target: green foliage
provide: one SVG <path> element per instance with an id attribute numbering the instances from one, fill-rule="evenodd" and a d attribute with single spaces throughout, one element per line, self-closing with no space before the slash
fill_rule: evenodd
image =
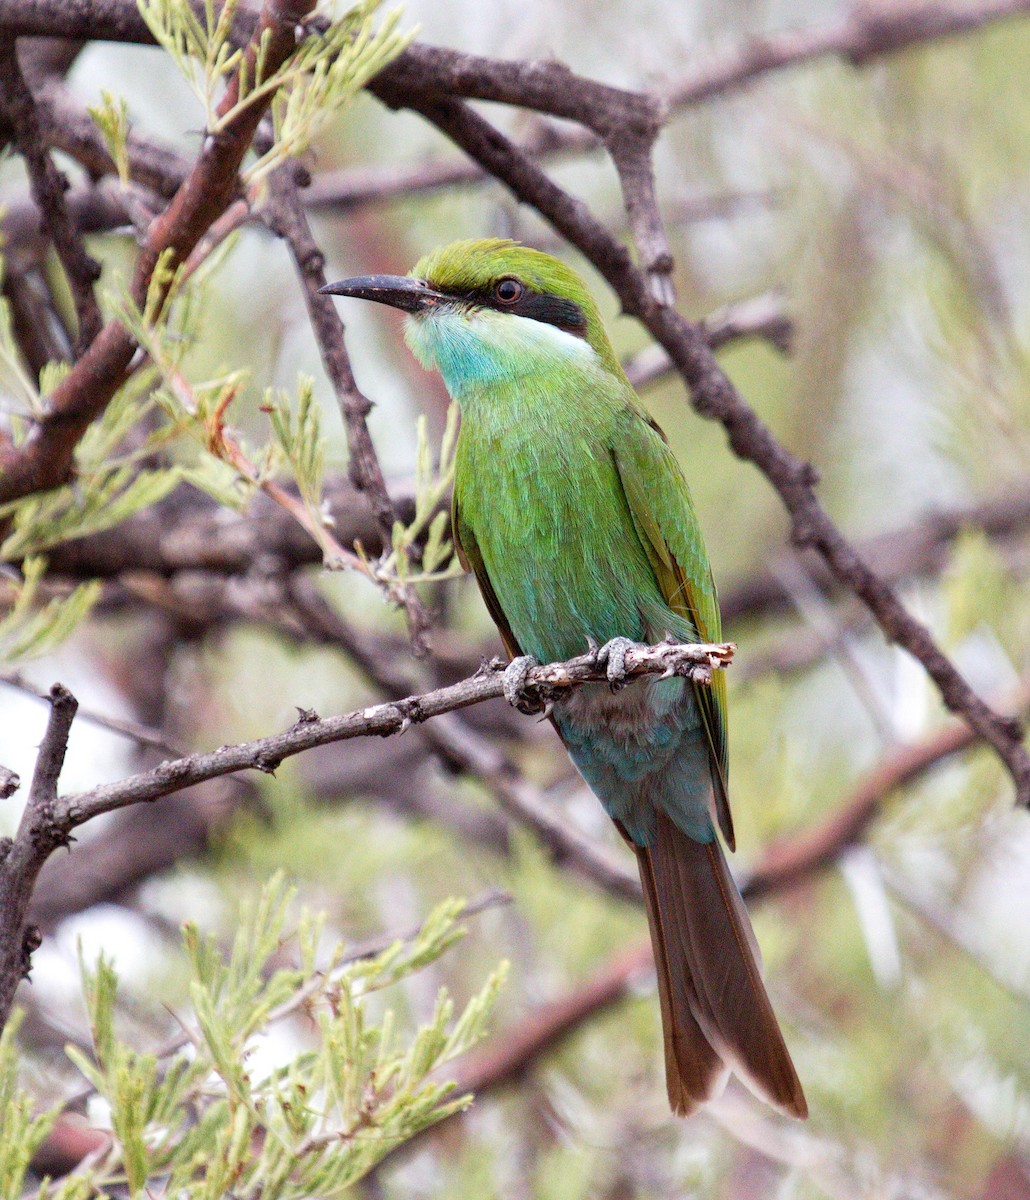
<path id="1" fill-rule="evenodd" d="M 157 503 L 170 493 L 181 479 L 177 468 L 137 471 L 131 464 L 100 469 L 89 479 L 87 488 L 68 486 L 37 494 L 0 509 L 0 515 L 13 515 L 12 531 L 0 545 L 0 559 L 7 561 L 18 560 L 61 542 L 109 529 L 140 510 Z"/>
<path id="2" fill-rule="evenodd" d="M 410 37 L 396 32 L 400 11 L 389 14 L 378 31 L 373 29 L 372 18 L 380 6 L 380 0 L 364 0 L 327 24 L 324 33 L 312 28 L 282 66 L 269 71 L 266 61 L 270 31 L 266 29 L 252 63 L 232 42 L 231 33 L 240 0 L 230 0 L 217 8 L 213 0 L 206 0 L 202 20 L 184 0 L 139 0 L 139 10 L 158 43 L 167 51 L 203 105 L 207 132 L 212 135 L 229 126 L 246 107 L 271 98 L 275 143 L 245 171 L 245 178 L 252 183 L 289 157 L 302 153 L 333 114 L 353 97 L 362 85 L 402 51 Z M 234 102 L 222 110 L 219 102 L 232 75 L 239 80 Z"/>
<path id="3" fill-rule="evenodd" d="M 0 1034 L 0 1196 L 15 1197 L 20 1193 L 28 1167 L 33 1155 L 48 1133 L 56 1114 L 52 1111 L 34 1116 L 31 1097 L 18 1086 L 17 1061 L 15 1037 L 20 1020 L 17 1015 Z"/>
<path id="4" fill-rule="evenodd" d="M 472 1102 L 470 1096 L 453 1096 L 450 1083 L 426 1077 L 480 1040 L 507 969 L 503 962 L 459 1013 L 444 988 L 439 991 L 433 1013 L 406 1044 L 391 1010 L 368 1006 L 370 997 L 433 963 L 463 935 L 456 922 L 465 904 L 453 899 L 437 905 L 413 939 L 396 942 L 380 953 L 354 958 L 337 946 L 325 967 L 318 964 L 323 921 L 305 913 L 289 936 L 285 930 L 292 891 L 277 873 L 254 902 L 245 905 L 227 958 L 215 939 L 188 923 L 184 930 L 192 1010 L 181 1045 L 166 1055 L 136 1051 L 115 1031 L 117 976 L 103 955 L 93 971 L 82 965 L 93 1046 L 92 1057 L 69 1047 L 74 1063 L 110 1108 L 113 1146 L 103 1162 L 82 1173 L 92 1189 L 122 1184 L 134 1200 L 142 1200 L 155 1177 L 162 1177 L 163 1193 L 184 1200 L 220 1200 L 229 1193 L 281 1200 L 338 1196 L 405 1139 Z M 44 1136 L 51 1117 L 32 1118 L 25 1094 L 15 1091 L 8 1042 L 0 1042 L 0 1099 L 13 1096 L 0 1113 L 0 1179 L 20 1181 L 33 1146 Z M 301 1012 L 310 1019 L 288 1050 L 269 1053 L 266 1039 L 274 1023 Z M 282 966 L 286 944 L 296 945 L 296 966 Z"/>
<path id="5" fill-rule="evenodd" d="M 101 104 L 87 109 L 104 138 L 105 143 L 117 170 L 119 179 L 123 186 L 129 186 L 129 162 L 127 140 L 129 130 L 128 107 L 124 97 L 116 97 L 105 89 L 101 89 Z"/>
<path id="6" fill-rule="evenodd" d="M 13 593 L 7 612 L 0 620 L 0 659 L 9 663 L 22 659 L 43 654 L 60 644 L 88 614 L 99 598 L 101 587 L 100 581 L 91 581 L 79 586 L 66 596 L 54 598 L 42 606 L 37 606 L 37 599 L 46 561 L 41 558 L 26 558 L 21 565 L 21 577 L 12 579 L 8 585 Z"/>
<path id="7" fill-rule="evenodd" d="M 324 441 L 321 434 L 319 409 L 314 397 L 314 380 L 302 375 L 298 381 L 295 415 L 288 396 L 283 393 L 267 393 L 263 410 L 268 414 L 275 441 L 290 467 L 301 497 L 310 513 L 320 519 L 325 452 Z"/>
<path id="8" fill-rule="evenodd" d="M 399 579 L 405 582 L 426 582 L 456 577 L 462 570 L 447 534 L 450 527 L 449 512 L 445 504 L 453 482 L 460 413 L 453 402 L 448 410 L 445 428 L 435 467 L 429 443 L 425 416 L 419 416 L 415 484 L 415 517 L 407 527 L 400 521 L 394 523 L 391 551 L 377 568 L 377 576 L 384 579 Z M 415 573 L 412 569 L 412 554 L 417 542 L 424 534 L 426 539 L 420 555 L 420 569 Z"/>

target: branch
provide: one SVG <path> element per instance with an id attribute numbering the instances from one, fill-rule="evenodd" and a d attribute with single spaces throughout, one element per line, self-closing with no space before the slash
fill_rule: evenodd
<path id="1" fill-rule="evenodd" d="M 58 683 L 50 691 L 51 708 L 47 727 L 41 743 L 27 803 L 15 840 L 0 839 L 0 912 L 4 915 L 0 932 L 0 1028 L 4 1026 L 19 982 L 28 972 L 31 953 L 39 943 L 39 933 L 26 925 L 26 915 L 38 872 L 53 850 L 68 842 L 71 826 L 58 815 L 58 780 L 64 762 L 70 728 L 78 705 L 73 696 Z"/>
<path id="2" fill-rule="evenodd" d="M 131 363 L 137 348 L 134 339 L 119 322 L 108 323 L 52 394 L 50 407 L 20 447 L 0 446 L 0 504 L 60 484 L 68 478 L 76 445 L 88 427 L 101 413 L 131 373 Z M 142 309 L 146 303 L 155 267 L 164 254 L 171 253 L 170 268 L 182 263 L 236 194 L 238 169 L 271 97 L 243 106 L 217 137 L 206 137 L 196 163 L 166 210 L 152 223 L 139 253 L 131 290 L 134 303 Z M 277 69 L 292 53 L 303 33 L 299 23 L 310 11 L 315 0 L 266 0 L 252 38 L 238 68 L 253 80 L 259 55 L 265 76 Z M 238 94 L 238 75 L 232 76 L 217 111 L 223 116 L 235 106 Z M 38 15 L 42 7 L 31 2 L 23 7 Z M 11 27 L 0 8 L 0 25 Z M 99 31 L 91 29 L 83 35 L 94 38 Z M 116 6 L 102 6 L 109 16 Z M 27 32 L 14 22 L 14 32 Z M 166 295 L 167 285 L 161 286 L 160 297 Z"/>
<path id="3" fill-rule="evenodd" d="M 271 774 L 287 758 L 318 746 L 363 736 L 388 736 L 446 713 L 503 695 L 502 663 L 498 661 L 458 684 L 323 720 L 305 711 L 295 725 L 283 733 L 173 760 L 115 783 L 57 799 L 57 779 L 77 701 L 59 684 L 52 689 L 51 721 L 40 752 L 28 805 L 17 835 L 0 864 L 0 910 L 5 915 L 0 934 L 0 1026 L 5 1024 L 17 985 L 27 967 L 25 918 L 35 879 L 52 850 L 68 841 L 73 830 L 96 816 L 172 794 L 204 781 L 252 768 Z M 678 675 L 703 683 L 713 669 L 725 667 L 733 656 L 733 646 L 663 643 L 656 646 L 635 646 L 626 653 L 627 677 Z M 545 703 L 571 687 L 608 678 L 592 652 L 565 662 L 534 667 L 527 676 L 525 693 Z M 597 853 L 581 835 L 569 834 L 550 813 L 540 814 L 554 836 L 581 852 L 584 846 Z M 456 755 L 465 753 L 458 737 L 451 748 Z"/>
<path id="4" fill-rule="evenodd" d="M 101 329 L 103 319 L 92 287 L 100 275 L 100 266 L 86 251 L 78 232 L 71 220 L 65 198 L 67 181 L 54 164 L 47 149 L 47 142 L 33 95 L 21 71 L 14 38 L 0 35 L 0 94 L 6 115 L 12 126 L 18 149 L 24 159 L 28 170 L 32 194 L 44 218 L 56 252 L 67 275 L 78 321 L 76 352 L 80 355 Z"/>
<path id="5" fill-rule="evenodd" d="M 180 747 L 173 745 L 161 731 L 127 720 L 79 708 L 77 712 L 78 719 L 135 742 L 140 747 L 160 750 L 177 755 L 185 753 Z M 37 688 L 16 671 L 6 673 L 0 672 L 0 685 L 11 688 L 44 703 L 52 703 L 52 695 Z"/>
<path id="6" fill-rule="evenodd" d="M 871 570 L 821 506 L 815 491 L 816 471 L 781 445 L 724 373 L 711 352 L 701 328 L 654 300 L 648 280 L 635 268 L 628 253 L 590 213 L 586 206 L 563 191 L 519 152 L 508 139 L 462 102 L 449 99 L 441 101 L 408 100 L 408 106 L 418 111 L 505 184 L 521 200 L 534 206 L 558 231 L 583 252 L 617 292 L 625 310 L 638 318 L 665 348 L 690 390 L 691 403 L 699 415 L 723 423 L 735 454 L 758 467 L 778 493 L 791 518 L 793 542 L 816 549 L 834 576 L 865 603 L 889 640 L 903 647 L 921 663 L 936 685 L 947 708 L 963 717 L 996 751 L 1014 779 L 1017 803 L 1030 807 L 1030 755 L 1024 747 L 1019 723 L 990 709 L 938 647 L 928 629 L 903 606 L 892 589 Z M 402 102 L 394 95 L 388 102 Z"/>
<path id="7" fill-rule="evenodd" d="M 734 341 L 755 338 L 766 339 L 783 354 L 791 353 L 794 331 L 793 322 L 784 310 L 783 296 L 776 292 L 771 292 L 724 307 L 703 318 L 699 324 L 710 348 L 714 351 Z M 666 351 L 659 344 L 650 344 L 622 365 L 635 389 L 642 389 L 675 372 L 676 366 Z"/>
<path id="8" fill-rule="evenodd" d="M 324 267 L 325 260 L 312 235 L 292 175 L 294 166 L 287 164 L 275 171 L 270 184 L 270 198 L 266 206 L 266 220 L 274 232 L 286 241 L 302 284 L 309 316 L 326 372 L 334 388 L 347 436 L 350 479 L 357 491 L 367 498 L 379 524 L 384 546 L 391 546 L 394 526 L 398 514 L 387 488 L 384 474 L 368 429 L 367 418 L 373 406 L 357 386 L 346 347 L 343 324 L 330 297 L 318 293 L 327 282 Z M 429 618 L 415 588 L 409 584 L 400 586 L 399 592 L 408 622 L 413 651 L 418 658 L 426 654 Z"/>
<path id="9" fill-rule="evenodd" d="M 859 5 L 841 21 L 815 30 L 790 31 L 766 36 L 752 36 L 742 45 L 704 63 L 672 88 L 668 100 L 674 108 L 693 106 L 738 89 L 765 74 L 808 63 L 824 56 L 840 57 L 856 68 L 879 56 L 900 52 L 918 44 L 973 32 L 1004 19 L 1030 13 L 1030 0 L 987 0 L 974 6 L 950 7 L 935 2 L 878 9 L 868 5 Z"/>

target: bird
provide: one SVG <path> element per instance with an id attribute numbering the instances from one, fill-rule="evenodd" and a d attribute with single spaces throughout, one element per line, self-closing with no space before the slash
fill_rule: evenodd
<path id="1" fill-rule="evenodd" d="M 462 566 L 473 573 L 511 661 L 506 673 L 506 694 L 513 700 L 530 664 L 571 659 L 593 646 L 614 684 L 632 643 L 721 641 L 721 614 L 708 556 L 686 478 L 660 427 L 646 412 L 618 361 L 596 303 L 579 275 L 559 258 L 507 239 L 460 240 L 425 254 L 407 276 L 367 275 L 325 285 L 322 293 L 378 302 L 408 313 L 404 338 L 422 366 L 438 371 L 461 414 L 452 498 L 452 535 Z M 781 1113 L 804 1120 L 808 1111 L 803 1090 L 763 983 L 757 941 L 719 841 L 736 848 L 728 797 L 726 695 L 723 672 L 715 672 L 709 687 L 678 677 L 648 679 L 614 690 L 601 684 L 578 688 L 554 703 L 549 715 L 573 762 L 636 855 L 656 965 L 668 1099 L 673 1113 L 685 1117 L 720 1093 L 730 1072 Z"/>

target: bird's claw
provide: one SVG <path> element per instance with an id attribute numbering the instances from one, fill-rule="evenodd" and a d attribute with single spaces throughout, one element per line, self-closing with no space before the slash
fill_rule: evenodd
<path id="1" fill-rule="evenodd" d="M 529 671 L 540 664 L 532 655 L 524 655 L 512 659 L 505 668 L 502 677 L 503 694 L 508 703 L 517 710 L 527 715 L 541 712 L 541 700 L 527 694 L 526 682 Z"/>
<path id="2" fill-rule="evenodd" d="M 618 691 L 628 683 L 626 663 L 627 652 L 638 644 L 625 637 L 616 637 L 599 647 L 591 644 L 591 652 L 597 665 L 604 667 L 609 686 L 612 692 Z"/>

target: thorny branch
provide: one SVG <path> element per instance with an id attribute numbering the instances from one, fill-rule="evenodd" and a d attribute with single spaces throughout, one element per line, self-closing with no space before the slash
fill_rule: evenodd
<path id="1" fill-rule="evenodd" d="M 1013 776 L 1018 804 L 1030 807 L 1030 756 L 1023 744 L 1021 724 L 992 710 L 973 690 L 948 657 L 938 647 L 929 630 L 904 607 L 892 589 L 869 568 L 822 507 L 815 492 L 816 471 L 781 445 L 723 372 L 707 344 L 702 329 L 655 300 L 642 273 L 634 267 L 628 253 L 589 212 L 585 205 L 558 188 L 534 163 L 526 159 L 509 140 L 464 103 L 456 100 L 406 100 L 387 92 L 386 102 L 418 111 L 504 183 L 521 200 L 532 205 L 595 265 L 617 292 L 626 311 L 638 317 L 669 354 L 690 390 L 691 403 L 699 415 L 719 421 L 726 429 L 732 449 L 740 458 L 754 463 L 774 487 L 790 515 L 794 544 L 815 549 L 835 576 L 864 602 L 887 637 L 916 657 L 933 680 L 948 710 L 961 715 L 995 750 Z"/>
<path id="2" fill-rule="evenodd" d="M 0 930 L 0 1026 L 6 1023 L 17 984 L 26 971 L 34 933 L 25 927 L 34 881 L 53 849 L 69 840 L 73 830 L 99 815 L 173 794 L 199 783 L 250 768 L 272 774 L 285 759 L 315 747 L 363 736 L 388 736 L 448 713 L 504 694 L 502 664 L 499 660 L 459 683 L 422 695 L 410 696 L 325 720 L 305 711 L 290 729 L 275 735 L 169 761 L 120 781 L 58 798 L 57 783 L 77 702 L 60 684 L 51 689 L 51 718 L 40 752 L 26 810 L 16 838 L 0 850 L 0 909 L 6 917 Z M 637 646 L 627 651 L 626 674 L 630 679 L 645 675 L 677 674 L 704 683 L 712 670 L 726 666 L 732 657 L 733 646 L 663 643 L 653 647 Z M 544 704 L 571 687 L 606 681 L 607 675 L 590 651 L 567 662 L 537 666 L 529 672 L 524 690 Z M 581 845 L 593 850 L 585 838 Z"/>

